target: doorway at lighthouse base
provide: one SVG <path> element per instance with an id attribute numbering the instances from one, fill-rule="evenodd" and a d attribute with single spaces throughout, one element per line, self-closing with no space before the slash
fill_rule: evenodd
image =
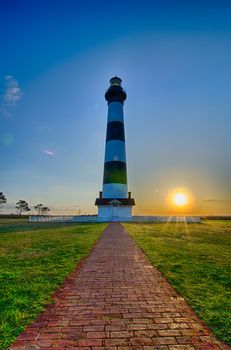
<path id="1" fill-rule="evenodd" d="M 132 206 L 128 206 L 117 204 L 112 204 L 110 205 L 98 206 L 98 221 L 132 221 Z"/>

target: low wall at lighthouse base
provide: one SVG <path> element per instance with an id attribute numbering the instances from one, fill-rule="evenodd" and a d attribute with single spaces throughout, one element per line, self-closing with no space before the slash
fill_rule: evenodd
<path id="1" fill-rule="evenodd" d="M 115 217 L 117 216 L 111 217 L 99 217 L 98 215 L 98 222 L 134 222 L 139 223 L 137 222 L 143 223 L 147 222 L 160 223 L 200 223 L 201 221 L 201 217 L 199 216 L 140 216 L 120 217 Z"/>
<path id="2" fill-rule="evenodd" d="M 56 216 L 51 215 L 47 216 L 31 215 L 29 218 L 29 222 L 41 222 L 54 223 L 58 222 L 65 223 L 85 223 L 110 222 L 151 222 L 162 223 L 160 222 L 167 223 L 197 223 L 201 222 L 201 216 L 126 216 L 122 217 L 114 216 L 109 217 L 103 216 L 91 215 L 73 216 Z"/>

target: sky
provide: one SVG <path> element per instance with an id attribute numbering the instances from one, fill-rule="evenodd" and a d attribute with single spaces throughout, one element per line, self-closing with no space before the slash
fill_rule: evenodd
<path id="1" fill-rule="evenodd" d="M 1 212 L 15 212 L 15 203 L 21 199 L 26 200 L 31 208 L 40 202 L 52 209 L 51 214 L 93 214 L 98 212 L 94 202 L 102 186 L 107 113 L 107 104 L 104 97 L 110 78 L 116 75 L 121 78 L 128 97 L 124 105 L 128 178 L 128 186 L 136 202 L 133 212 L 138 215 L 170 214 L 177 210 L 169 204 L 169 194 L 178 188 L 190 195 L 190 205 L 183 211 L 188 214 L 215 215 L 231 215 L 231 3 L 227 1 L 146 1 L 87 1 L 72 0 L 8 1 L 0 0 L 0 165 L 0 189 L 7 197 L 7 205 L 1 208 Z"/>

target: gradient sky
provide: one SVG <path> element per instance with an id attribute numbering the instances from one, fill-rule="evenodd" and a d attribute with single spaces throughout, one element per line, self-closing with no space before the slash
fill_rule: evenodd
<path id="1" fill-rule="evenodd" d="M 31 207 L 40 202 L 50 207 L 53 213 L 97 213 L 94 202 L 102 185 L 107 109 L 104 93 L 112 76 L 119 75 L 129 96 L 124 105 L 129 189 L 136 200 L 135 214 L 169 214 L 173 209 L 168 206 L 167 199 L 169 192 L 176 188 L 184 188 L 191 194 L 193 201 L 189 211 L 195 214 L 231 214 L 231 5 L 230 1 L 99 1 L 60 0 L 32 1 L 2 1 L 0 3 L 0 145 L 1 159 L 0 172 L 1 190 L 9 201 L 4 211 L 13 212 L 16 201 L 26 199 Z"/>

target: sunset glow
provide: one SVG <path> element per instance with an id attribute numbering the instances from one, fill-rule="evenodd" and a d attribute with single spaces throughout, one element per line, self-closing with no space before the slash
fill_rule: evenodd
<path id="1" fill-rule="evenodd" d="M 178 192 L 180 193 L 175 193 L 173 197 L 173 201 L 176 206 L 180 206 L 181 207 L 187 205 L 188 201 L 187 195 L 184 193 L 182 193 Z"/>
<path id="2" fill-rule="evenodd" d="M 181 211 L 181 212 L 184 211 L 192 210 L 194 201 L 194 197 L 189 189 L 181 187 L 182 188 L 178 187 L 179 188 L 175 188 L 170 191 L 167 197 L 167 201 L 168 205 L 172 210 L 177 209 Z"/>

